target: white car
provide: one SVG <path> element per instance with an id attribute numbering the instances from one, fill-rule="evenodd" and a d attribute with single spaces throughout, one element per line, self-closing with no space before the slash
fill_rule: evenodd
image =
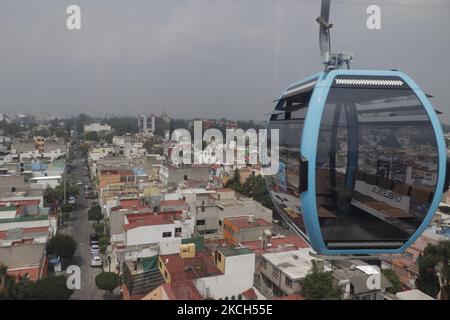
<path id="1" fill-rule="evenodd" d="M 102 266 L 102 260 L 100 256 L 101 255 L 96 254 L 92 254 L 91 257 L 91 261 L 90 263 L 91 267 L 98 267 Z"/>
<path id="2" fill-rule="evenodd" d="M 77 183 L 78 186 L 84 185 L 83 184 L 81 180 L 80 179 Z"/>
<path id="3" fill-rule="evenodd" d="M 70 198 L 69 196 L 68 203 L 68 204 L 72 204 L 72 205 L 76 204 L 76 200 L 75 197 L 71 196 Z"/>
<path id="4" fill-rule="evenodd" d="M 100 248 L 98 244 L 92 244 L 91 247 L 91 254 L 94 255 L 98 255 L 100 252 Z"/>

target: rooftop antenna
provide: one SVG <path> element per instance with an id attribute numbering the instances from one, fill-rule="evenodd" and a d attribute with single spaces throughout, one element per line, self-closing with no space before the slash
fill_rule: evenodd
<path id="1" fill-rule="evenodd" d="M 330 8 L 330 4 L 331 0 L 321 0 L 321 14 L 316 20 L 320 26 L 319 37 L 319 41 L 320 51 L 325 68 L 325 72 L 326 72 L 341 68 L 345 65 L 350 70 L 350 63 L 353 58 L 353 54 L 348 51 L 343 51 L 337 54 L 331 52 L 331 44 L 330 29 L 334 26 L 329 21 Z"/>

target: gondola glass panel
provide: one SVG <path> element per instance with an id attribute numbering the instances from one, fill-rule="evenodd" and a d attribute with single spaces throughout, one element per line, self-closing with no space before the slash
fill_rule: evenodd
<path id="1" fill-rule="evenodd" d="M 438 175 L 438 149 L 434 131 L 425 109 L 413 91 L 408 89 L 355 88 L 332 87 L 329 92 L 322 116 L 317 147 L 316 168 L 316 193 L 318 217 L 323 239 L 327 249 L 352 249 L 360 247 L 389 248 L 399 248 L 407 241 L 420 225 L 428 211 L 436 187 Z M 297 137 L 284 137 L 292 144 Z M 288 159 L 295 162 L 295 155 L 291 154 Z"/>
<path id="2" fill-rule="evenodd" d="M 283 98 L 277 105 L 269 123 L 267 140 L 270 146 L 270 129 L 279 129 L 279 160 L 278 173 L 274 175 L 266 176 L 266 181 L 273 201 L 277 210 L 287 222 L 299 232 L 306 237 L 306 234 L 299 197 L 299 154 L 302 132 L 311 91 L 288 98 Z"/>

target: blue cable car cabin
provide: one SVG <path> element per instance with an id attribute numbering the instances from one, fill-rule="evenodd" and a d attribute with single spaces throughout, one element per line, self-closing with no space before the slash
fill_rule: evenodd
<path id="1" fill-rule="evenodd" d="M 413 80 L 401 72 L 391 71 L 334 70 L 329 72 L 323 72 L 287 88 L 278 101 L 269 121 L 268 129 L 279 129 L 279 165 L 277 174 L 265 177 L 269 191 L 277 210 L 293 229 L 310 242 L 315 251 L 322 254 L 368 254 L 401 253 L 420 236 L 429 223 L 437 208 L 443 194 L 446 166 L 446 150 L 442 130 L 435 111 L 427 97 Z M 270 132 L 267 139 L 270 145 Z"/>

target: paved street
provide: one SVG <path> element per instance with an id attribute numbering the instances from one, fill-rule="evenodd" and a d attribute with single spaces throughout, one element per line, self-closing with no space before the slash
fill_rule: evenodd
<path id="1" fill-rule="evenodd" d="M 88 300 L 103 299 L 108 296 L 105 292 L 97 289 L 95 283 L 95 276 L 101 272 L 101 268 L 94 268 L 90 266 L 90 255 L 89 236 L 93 231 L 92 226 L 87 217 L 87 210 L 91 204 L 91 200 L 84 198 L 84 193 L 83 186 L 80 186 L 80 192 L 77 198 L 77 209 L 71 212 L 71 221 L 69 225 L 64 228 L 63 232 L 73 237 L 77 244 L 77 250 L 74 256 L 74 264 L 80 265 L 81 271 L 81 289 L 75 291 L 71 298 L 72 299 Z M 88 179 L 82 175 L 82 168 L 81 159 L 80 158 L 74 160 L 73 164 L 77 167 L 72 171 L 75 181 L 81 180 L 83 185 L 88 183 Z"/>

